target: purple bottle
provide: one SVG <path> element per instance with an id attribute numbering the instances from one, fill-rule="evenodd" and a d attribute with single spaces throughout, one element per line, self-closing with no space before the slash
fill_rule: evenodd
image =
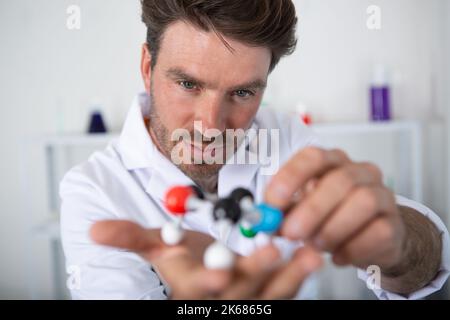
<path id="1" fill-rule="evenodd" d="M 390 92 L 390 87 L 388 83 L 387 76 L 386 68 L 382 65 L 377 65 L 374 69 L 373 78 L 370 90 L 371 112 L 371 121 L 386 121 L 391 119 Z"/>

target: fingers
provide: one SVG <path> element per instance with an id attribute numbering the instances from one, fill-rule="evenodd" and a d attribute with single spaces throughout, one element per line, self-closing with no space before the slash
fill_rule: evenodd
<path id="1" fill-rule="evenodd" d="M 288 299 L 293 298 L 306 278 L 313 272 L 320 268 L 323 263 L 321 255 L 316 250 L 311 247 L 305 247 L 297 250 L 297 251 L 291 261 L 275 274 L 264 288 L 259 297 L 266 300 L 277 299 Z"/>
<path id="2" fill-rule="evenodd" d="M 337 150 L 327 151 L 316 148 L 308 148 L 295 155 L 279 172 L 271 181 L 266 191 L 265 200 L 270 204 L 289 211 L 280 231 L 281 235 L 294 240 L 302 240 L 313 245 L 318 249 L 332 252 L 336 263 L 343 264 L 365 265 L 372 260 L 383 265 L 392 264 L 400 255 L 404 230 L 404 226 L 399 215 L 394 195 L 383 185 L 381 171 L 373 165 L 366 163 L 355 163 L 350 161 L 343 152 Z M 293 206 L 294 197 L 296 202 Z"/>
<path id="3" fill-rule="evenodd" d="M 113 220 L 108 221 L 103 221 L 95 223 L 91 228 L 90 233 L 91 238 L 96 242 L 102 245 L 126 249 L 138 253 L 147 252 L 151 252 L 155 255 L 165 246 L 160 239 L 159 230 L 147 230 L 135 223 L 129 221 Z"/>
<path id="4" fill-rule="evenodd" d="M 321 227 L 313 239 L 313 243 L 320 249 L 326 251 L 333 252 L 346 242 L 360 230 L 361 230 L 368 224 L 377 217 L 384 214 L 388 215 L 397 210 L 392 193 L 388 190 L 382 187 L 361 187 L 352 192 L 342 204 Z"/>
<path id="5" fill-rule="evenodd" d="M 279 250 L 273 245 L 267 245 L 267 246 L 257 249 L 251 256 L 240 259 L 237 263 L 237 267 L 241 270 L 247 274 L 253 274 L 257 273 L 261 271 L 271 270 L 273 267 L 279 260 L 281 258 Z"/>
<path id="6" fill-rule="evenodd" d="M 248 299 L 256 296 L 263 284 L 272 273 L 274 269 L 281 263 L 280 258 L 280 254 L 277 248 L 272 245 L 268 245 L 255 251 L 251 256 L 238 259 L 236 266 L 233 282 L 218 298 L 227 300 L 230 299 Z"/>
<path id="7" fill-rule="evenodd" d="M 284 165 L 272 179 L 267 188 L 265 194 L 265 200 L 267 203 L 283 209 L 289 205 L 294 194 L 303 187 L 309 180 L 322 174 L 331 169 L 349 162 L 349 160 L 345 153 L 339 150 L 333 150 L 329 151 L 313 147 L 309 147 L 298 153 Z"/>
<path id="8" fill-rule="evenodd" d="M 364 268 L 376 261 L 376 264 L 382 268 L 390 266 L 394 260 L 395 262 L 401 254 L 401 246 L 396 245 L 403 236 L 404 229 L 400 228 L 396 228 L 397 222 L 391 221 L 399 218 L 396 216 L 383 216 L 376 219 L 367 226 L 334 253 L 333 258 L 334 263 L 341 265 L 352 264 L 360 268 Z"/>
<path id="9" fill-rule="evenodd" d="M 207 270 L 202 263 L 201 254 L 206 246 L 211 243 L 212 239 L 203 234 L 187 232 L 185 241 L 179 246 L 167 246 L 160 240 L 160 230 L 148 230 L 130 221 L 104 221 L 95 223 L 91 229 L 90 233 L 93 240 L 100 244 L 129 250 L 138 253 L 146 259 L 150 261 L 155 269 L 164 280 L 168 283 L 172 290 L 174 299 L 201 299 L 224 289 L 231 278 L 231 273 L 226 271 L 212 270 Z M 189 248 L 197 248 L 194 254 Z"/>
<path id="10" fill-rule="evenodd" d="M 343 201 L 348 197 L 352 190 L 359 186 L 374 184 L 379 184 L 381 181 L 381 173 L 372 165 L 364 163 L 353 163 L 332 171 L 324 176 L 317 184 L 316 188 L 312 191 L 296 206 L 289 212 L 281 231 L 282 235 L 292 239 L 309 239 L 319 227 L 339 205 Z"/>
<path id="11" fill-rule="evenodd" d="M 231 280 L 231 272 L 222 270 L 207 270 L 198 259 L 193 258 L 188 252 L 170 256 L 163 259 L 158 259 L 154 266 L 160 275 L 166 282 L 170 284 L 173 294 L 171 298 L 176 299 L 202 299 L 215 294 L 224 290 Z"/>
<path id="12" fill-rule="evenodd" d="M 91 238 L 99 244 L 127 249 L 138 253 L 150 260 L 161 278 L 168 283 L 171 289 L 173 299 L 200 299 L 212 297 L 223 299 L 247 299 L 260 296 L 261 291 L 268 279 L 273 278 L 275 282 L 266 288 L 264 297 L 276 297 L 281 298 L 290 296 L 298 287 L 306 275 L 314 269 L 318 259 L 308 251 L 303 251 L 295 256 L 294 260 L 273 275 L 276 269 L 281 265 L 280 254 L 277 248 L 272 245 L 256 250 L 250 257 L 238 258 L 235 269 L 231 271 L 219 270 L 209 270 L 204 267 L 201 259 L 181 247 L 167 247 L 160 241 L 158 230 L 146 230 L 133 222 L 116 220 L 98 222 L 91 229 Z M 202 237 L 197 237 L 192 244 L 198 247 L 205 247 L 211 240 L 206 241 Z"/>

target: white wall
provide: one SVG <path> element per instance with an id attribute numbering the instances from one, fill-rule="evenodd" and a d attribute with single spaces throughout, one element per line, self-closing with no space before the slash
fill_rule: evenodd
<path id="1" fill-rule="evenodd" d="M 25 278 L 24 239 L 28 223 L 46 215 L 42 209 L 46 204 L 42 155 L 35 146 L 26 151 L 26 160 L 33 164 L 31 170 L 33 177 L 24 179 L 36 196 L 32 199 L 22 199 L 20 192 L 20 150 L 24 138 L 49 133 L 81 132 L 85 130 L 90 101 L 96 99 L 104 103 L 106 118 L 111 129 L 118 130 L 133 96 L 142 87 L 139 74 L 140 45 L 144 38 L 145 31 L 140 21 L 138 1 L 104 0 L 0 0 L 0 144 L 3 149 L 0 170 L 0 212 L 2 220 L 0 228 L 0 298 L 27 298 L 27 282 Z M 446 108 L 438 99 L 436 91 L 443 59 L 440 36 L 442 32 L 442 9 L 449 1 L 441 0 L 302 0 L 295 0 L 299 10 L 300 23 L 298 51 L 282 62 L 271 78 L 266 101 L 281 109 L 290 109 L 300 100 L 310 105 L 316 119 L 330 121 L 360 121 L 368 118 L 367 85 L 371 64 L 375 62 L 387 63 L 395 71 L 394 100 L 394 113 L 397 118 L 420 119 L 437 124 L 438 130 Z M 438 131 L 435 141 L 429 143 L 430 159 L 438 159 L 438 164 L 429 165 L 431 178 L 426 181 L 426 190 L 432 190 L 426 197 L 426 204 L 438 211 L 445 209 L 446 199 L 442 171 L 443 150 Z M 39 252 L 30 253 L 41 257 L 36 274 L 43 284 L 38 294 L 42 297 L 51 297 L 51 270 L 47 264 L 48 250 L 46 243 L 38 243 Z M 369 4 L 379 4 L 382 9 L 382 31 L 369 31 L 366 27 L 366 9 Z M 69 4 L 79 4 L 82 11 L 82 28 L 78 31 L 69 31 L 66 27 L 66 9 Z M 24 201 L 31 201 L 36 204 L 31 218 L 25 217 L 21 211 Z"/>
<path id="2" fill-rule="evenodd" d="M 447 59 L 450 55 L 450 1 L 442 0 L 446 3 L 443 6 L 442 14 L 443 18 L 443 30 L 442 35 L 443 49 L 442 54 L 444 58 L 442 60 L 442 81 L 441 90 L 439 93 L 439 95 L 443 110 L 447 116 L 447 121 L 446 140 L 448 156 L 447 157 L 447 164 L 450 164 L 450 96 L 450 61 Z M 450 222 L 450 170 L 448 170 L 448 184 L 447 195 L 449 216 L 448 217 Z"/>
<path id="3" fill-rule="evenodd" d="M 284 61 L 272 79 L 281 95 L 281 100 L 273 98 L 284 107 L 291 107 L 298 101 L 304 101 L 312 106 L 318 120 L 364 120 L 368 119 L 367 90 L 371 64 L 380 62 L 389 66 L 395 74 L 394 113 L 399 118 L 424 118 L 429 119 L 437 116 L 438 112 L 432 108 L 432 79 L 435 75 L 436 37 L 437 18 L 439 1 L 401 0 L 338 0 L 305 0 L 296 2 L 299 12 L 300 23 L 299 34 L 299 47 L 295 54 Z M 367 15 L 366 8 L 374 3 L 382 8 L 382 27 L 379 31 L 369 30 L 366 26 Z"/>
<path id="4" fill-rule="evenodd" d="M 445 188 L 446 193 L 447 205 L 447 221 L 446 219 L 447 226 L 450 225 L 450 62 L 447 60 L 450 55 L 450 2 L 446 0 L 445 5 L 444 14 L 444 51 L 445 61 L 443 69 L 446 75 L 443 82 L 446 88 L 443 91 L 443 106 L 447 113 L 446 139 L 447 149 L 446 165 L 447 173 L 447 188 Z M 450 300 L 450 284 L 447 282 L 447 295 Z"/>
<path id="5" fill-rule="evenodd" d="M 28 151 L 27 160 L 33 164 L 32 172 L 36 173 L 29 182 L 30 189 L 38 196 L 34 199 L 22 199 L 20 194 L 19 153 L 24 138 L 47 133 L 85 131 L 90 101 L 95 99 L 103 102 L 110 127 L 118 130 L 134 95 L 141 87 L 139 72 L 140 45 L 145 37 L 145 30 L 140 21 L 139 2 L 116 0 L 0 0 L 0 124 L 0 143 L 2 150 L 0 193 L 0 209 L 2 221 L 0 227 L 0 298 L 18 298 L 27 296 L 24 268 L 24 246 L 25 222 L 29 222 L 29 218 L 23 219 L 21 209 L 24 200 L 34 201 L 36 212 L 29 213 L 37 220 L 44 215 L 41 208 L 45 207 L 46 201 L 44 189 L 42 154 L 33 149 Z M 78 31 L 69 31 L 66 27 L 66 10 L 69 4 L 79 4 L 82 10 L 82 28 Z M 47 265 L 36 265 L 36 277 L 46 284 L 51 271 Z M 41 250 L 35 256 L 43 256 L 41 261 L 45 261 L 49 251 L 44 241 L 37 244 Z M 43 297 L 51 297 L 50 284 L 42 287 L 38 294 Z"/>
<path id="6" fill-rule="evenodd" d="M 446 219 L 447 226 L 450 225 L 450 61 L 447 59 L 450 55 L 450 1 L 446 1 L 444 7 L 443 13 L 444 19 L 444 30 L 443 37 L 444 47 L 443 54 L 445 58 L 443 65 L 443 73 L 445 74 L 443 77 L 443 88 L 441 92 L 443 108 L 447 114 L 446 138 L 445 140 L 447 147 L 446 167 L 447 171 L 447 186 L 445 189 L 446 193 L 447 205 L 447 221 Z M 450 283 L 447 283 L 447 293 L 450 300 Z"/>

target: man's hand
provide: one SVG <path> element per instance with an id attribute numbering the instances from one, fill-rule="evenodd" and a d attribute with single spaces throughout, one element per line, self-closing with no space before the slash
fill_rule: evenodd
<path id="1" fill-rule="evenodd" d="M 294 296 L 304 279 L 321 265 L 321 257 L 313 248 L 300 248 L 288 263 L 281 263 L 278 250 L 271 245 L 257 250 L 249 257 L 238 257 L 235 268 L 231 270 L 208 270 L 203 265 L 203 254 L 206 249 L 214 240 L 208 236 L 197 232 L 187 231 L 183 242 L 176 246 L 167 246 L 161 241 L 159 229 L 147 230 L 134 223 L 127 221 L 104 221 L 94 224 L 91 230 L 91 236 L 94 241 L 100 244 L 125 249 L 135 252 L 151 263 L 163 279 L 171 288 L 171 299 L 286 299 Z"/>
<path id="2" fill-rule="evenodd" d="M 410 232 L 405 221 L 419 221 L 428 220 L 419 213 L 413 213 L 423 218 L 412 217 L 411 213 L 404 215 L 396 204 L 394 194 L 383 185 L 381 172 L 376 166 L 366 163 L 356 163 L 351 161 L 344 152 L 337 150 L 328 151 L 313 147 L 309 147 L 299 152 L 274 176 L 266 190 L 265 201 L 288 212 L 281 230 L 281 235 L 294 240 L 303 240 L 321 250 L 331 252 L 333 256 L 333 261 L 338 265 L 350 264 L 362 268 L 377 264 L 385 274 L 393 275 L 392 271 L 395 270 L 395 281 L 385 278 L 384 285 L 400 293 L 407 293 L 424 285 L 422 274 L 427 274 L 427 282 L 436 274 L 436 256 L 428 267 L 434 274 L 422 269 L 412 273 L 409 263 L 413 254 L 404 248 L 424 248 L 420 241 L 430 244 L 428 250 L 432 250 L 435 257 L 438 249 L 433 245 L 431 227 L 420 237 Z M 408 282 L 417 275 L 421 274 L 420 280 L 416 279 L 414 284 L 406 283 L 402 276 L 409 272 Z M 409 225 L 417 230 L 421 226 L 414 223 Z M 437 258 L 439 261 L 440 251 Z"/>

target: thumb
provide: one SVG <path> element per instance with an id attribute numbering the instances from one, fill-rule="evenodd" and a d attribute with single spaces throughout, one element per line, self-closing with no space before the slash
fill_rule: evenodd
<path id="1" fill-rule="evenodd" d="M 119 220 L 106 220 L 95 223 L 90 230 L 90 236 L 93 241 L 101 245 L 115 247 L 132 251 L 138 253 L 147 252 L 145 253 L 152 252 L 155 254 L 161 249 L 165 247 L 164 243 L 161 240 L 159 234 L 159 230 L 148 230 L 131 221 Z"/>

